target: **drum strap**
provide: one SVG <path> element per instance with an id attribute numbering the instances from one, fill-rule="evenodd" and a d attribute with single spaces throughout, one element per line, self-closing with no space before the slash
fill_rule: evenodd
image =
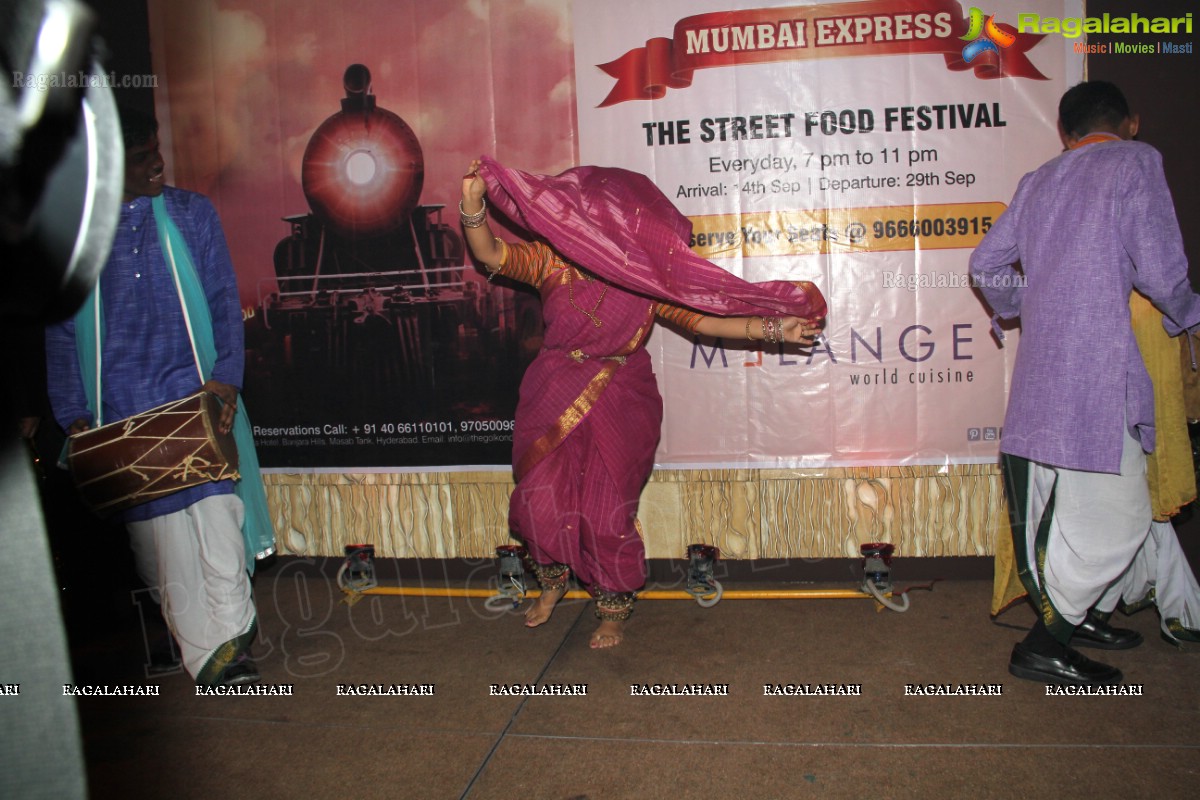
<path id="1" fill-rule="evenodd" d="M 197 370 L 201 383 L 206 381 L 204 371 L 201 367 L 201 358 L 197 348 L 197 344 L 189 310 L 183 291 L 179 270 L 176 263 L 170 236 L 164 238 L 165 252 L 172 274 L 179 299 Z M 211 327 L 211 320 L 208 326 Z"/>
<path id="2" fill-rule="evenodd" d="M 185 240 L 167 211 L 164 197 L 160 195 L 152 199 L 152 207 L 161 247 L 177 291 L 199 377 L 201 383 L 206 382 L 216 362 L 216 350 L 212 327 L 211 313 L 188 246 Z"/>
<path id="3" fill-rule="evenodd" d="M 173 276 L 184 314 L 201 382 L 207 381 L 216 362 L 216 348 L 212 328 L 211 312 L 186 241 L 168 212 L 164 196 L 160 195 L 151 201 L 161 247 Z M 253 573 L 255 559 L 274 553 L 274 533 L 258 463 L 252 430 L 243 399 L 234 418 L 233 433 L 238 450 L 241 478 L 234 489 L 245 505 L 245 520 L 243 526 L 248 568 Z"/>

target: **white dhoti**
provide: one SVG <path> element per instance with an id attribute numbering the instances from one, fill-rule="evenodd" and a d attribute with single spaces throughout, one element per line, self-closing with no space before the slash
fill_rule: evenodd
<path id="1" fill-rule="evenodd" d="M 1014 514 L 1014 547 L 1021 578 L 1052 634 L 1064 642 L 1092 608 L 1105 613 L 1116 607 L 1121 595 L 1115 584 L 1126 573 L 1149 533 L 1152 516 L 1146 473 L 1146 459 L 1139 442 L 1125 430 L 1120 475 L 1052 467 L 1006 455 L 1006 481 L 1024 485 L 1009 486 L 1011 508 L 1024 509 L 1023 521 Z"/>
<path id="2" fill-rule="evenodd" d="M 1128 569 L 1110 589 L 1105 598 L 1115 597 L 1129 613 L 1152 604 L 1157 606 L 1160 617 L 1160 626 L 1164 636 L 1177 644 L 1200 642 L 1200 587 L 1184 553 L 1171 522 L 1151 522 L 1149 534 Z"/>
<path id="3" fill-rule="evenodd" d="M 242 501 L 233 494 L 209 496 L 178 512 L 127 525 L 138 573 L 162 606 L 163 615 L 178 644 L 184 666 L 198 683 L 213 683 L 227 664 L 248 646 L 254 632 L 256 617 L 245 559 L 245 547 L 241 529 L 244 511 Z"/>

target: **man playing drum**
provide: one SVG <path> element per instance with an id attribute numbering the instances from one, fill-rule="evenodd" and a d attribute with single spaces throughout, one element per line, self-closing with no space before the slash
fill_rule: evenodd
<path id="1" fill-rule="evenodd" d="M 121 517 L 129 531 L 138 574 L 154 592 L 178 644 L 184 666 L 199 685 L 244 685 L 261 679 L 248 650 L 257 627 L 247 566 L 273 549 L 269 520 L 254 498 L 241 499 L 247 485 L 262 493 L 252 446 L 238 436 L 238 428 L 250 429 L 237 410 L 244 356 L 242 317 L 235 276 L 220 222 L 207 197 L 166 186 L 155 119 L 135 111 L 121 111 L 126 163 L 123 202 L 113 248 L 96 290 L 75 318 L 47 328 L 48 387 L 56 420 L 72 435 L 205 390 L 223 402 L 217 426 L 237 437 L 243 477 L 236 495 L 233 479 L 197 485 L 125 510 Z"/>

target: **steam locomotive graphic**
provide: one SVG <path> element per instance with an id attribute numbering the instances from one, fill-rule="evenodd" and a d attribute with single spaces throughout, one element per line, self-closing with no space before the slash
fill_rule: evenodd
<path id="1" fill-rule="evenodd" d="M 419 203 L 424 181 L 424 155 L 414 131 L 401 117 L 377 104 L 368 67 L 355 63 L 344 72 L 342 108 L 315 128 L 303 157 L 301 183 L 310 211 L 282 218 L 289 230 L 274 249 L 274 280 L 262 280 L 258 292 L 258 347 L 251 344 L 248 330 L 248 382 L 256 374 L 273 407 L 292 407 L 292 422 L 311 418 L 316 407 L 327 417 L 343 419 L 349 402 L 364 420 L 390 419 L 511 418 L 516 401 L 514 388 L 529 346 L 521 343 L 538 333 L 540 320 L 533 297 L 492 287 L 467 260 L 458 226 L 443 222 L 444 205 Z M 269 444 L 263 465 L 271 461 Z"/>

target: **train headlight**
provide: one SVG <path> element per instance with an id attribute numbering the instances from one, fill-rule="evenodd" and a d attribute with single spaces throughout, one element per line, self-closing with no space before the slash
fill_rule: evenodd
<path id="1" fill-rule="evenodd" d="M 377 171 L 377 164 L 373 155 L 367 150 L 359 149 L 349 154 L 345 162 L 345 173 L 348 180 L 355 185 L 367 185 L 375 178 Z"/>

